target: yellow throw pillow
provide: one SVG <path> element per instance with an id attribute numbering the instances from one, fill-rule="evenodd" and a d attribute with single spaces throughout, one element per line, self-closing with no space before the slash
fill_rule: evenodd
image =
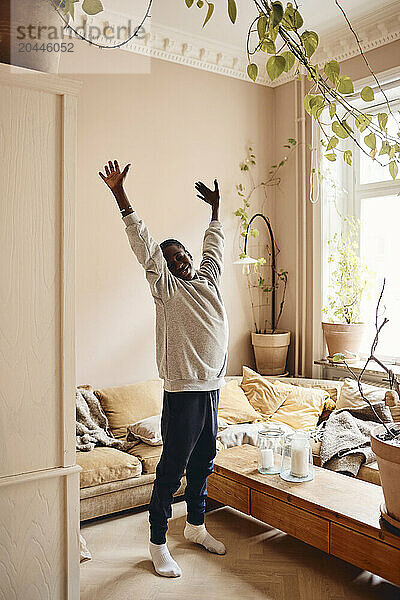
<path id="1" fill-rule="evenodd" d="M 258 373 L 243 365 L 243 376 L 241 386 L 249 402 L 253 408 L 265 418 L 268 418 L 277 411 L 280 406 L 284 403 L 290 392 L 280 390 L 270 381 Z"/>
<path id="2" fill-rule="evenodd" d="M 320 389 L 303 387 L 288 384 L 277 380 L 274 383 L 278 390 L 288 393 L 287 398 L 284 403 L 271 418 L 270 421 L 286 423 L 295 429 L 311 430 L 315 428 L 327 402 L 331 402 L 328 392 Z"/>
<path id="3" fill-rule="evenodd" d="M 163 388 L 163 384 L 162 380 L 147 380 L 149 381 L 139 382 L 129 385 L 98 390 L 95 390 L 95 394 L 98 398 L 107 417 L 110 429 L 115 437 L 120 438 L 126 438 L 128 424 L 136 423 L 141 420 L 161 413 L 162 408 Z"/>
<path id="4" fill-rule="evenodd" d="M 249 423 L 262 420 L 261 415 L 251 406 L 237 380 L 230 380 L 225 387 L 221 388 L 219 401 L 218 416 L 224 419 L 228 424 Z"/>

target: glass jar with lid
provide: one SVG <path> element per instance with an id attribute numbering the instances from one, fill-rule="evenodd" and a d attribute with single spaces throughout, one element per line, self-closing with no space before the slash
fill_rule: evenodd
<path id="1" fill-rule="evenodd" d="M 258 453 L 258 471 L 262 474 L 276 474 L 280 472 L 282 457 L 284 433 L 280 427 L 278 426 L 258 431 L 257 441 Z"/>

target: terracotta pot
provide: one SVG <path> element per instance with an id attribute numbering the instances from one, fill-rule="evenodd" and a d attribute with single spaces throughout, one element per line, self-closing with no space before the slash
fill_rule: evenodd
<path id="1" fill-rule="evenodd" d="M 330 323 L 322 322 L 322 326 L 328 350 L 329 356 L 332 356 L 337 353 L 347 353 L 358 354 L 365 330 L 365 323 L 359 323 L 346 324 L 338 323 Z"/>
<path id="2" fill-rule="evenodd" d="M 385 500 L 386 510 L 389 515 L 400 524 L 400 446 L 394 446 L 386 441 L 382 441 L 378 436 L 385 431 L 384 427 L 380 424 L 371 434 L 371 447 L 377 458 L 382 487 Z M 395 428 L 400 431 L 400 423 L 396 423 Z"/>
<path id="3" fill-rule="evenodd" d="M 16 66 L 57 74 L 59 65 L 62 29 L 63 23 L 55 9 L 48 0 L 0 0 L 0 62 Z M 49 39 L 48 28 L 54 26 L 53 32 L 57 31 L 57 39 Z M 42 27 L 39 38 L 38 26 Z M 44 50 L 34 49 L 43 46 Z M 27 31 L 31 25 L 30 33 Z"/>
<path id="4" fill-rule="evenodd" d="M 281 375 L 285 372 L 288 349 L 290 344 L 290 332 L 286 331 L 277 331 L 274 333 L 270 332 L 261 334 L 253 333 L 251 335 L 257 370 L 261 375 Z"/>

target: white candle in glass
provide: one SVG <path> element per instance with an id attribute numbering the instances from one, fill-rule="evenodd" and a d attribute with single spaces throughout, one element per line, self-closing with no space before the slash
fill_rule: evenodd
<path id="1" fill-rule="evenodd" d="M 307 438 L 302 436 L 297 437 L 296 434 L 292 442 L 291 459 L 291 475 L 298 477 L 304 477 L 308 476 L 309 472 L 309 447 Z"/>
<path id="2" fill-rule="evenodd" d="M 273 467 L 274 465 L 273 450 L 271 449 L 261 449 L 260 452 L 261 452 L 261 456 L 262 468 L 265 469 L 269 469 Z"/>

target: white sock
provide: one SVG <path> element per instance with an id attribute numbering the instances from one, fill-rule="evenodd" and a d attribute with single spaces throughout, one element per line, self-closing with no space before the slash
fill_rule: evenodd
<path id="1" fill-rule="evenodd" d="M 222 555 L 226 553 L 226 549 L 223 543 L 219 541 L 212 537 L 206 529 L 205 524 L 199 525 L 194 525 L 187 522 L 184 531 L 184 537 L 190 541 L 201 545 L 205 548 L 210 552 Z"/>
<path id="2" fill-rule="evenodd" d="M 153 564 L 156 571 L 159 575 L 166 577 L 179 577 L 182 573 L 180 568 L 173 558 L 171 556 L 166 543 L 160 545 L 149 542 L 149 549 Z"/>

